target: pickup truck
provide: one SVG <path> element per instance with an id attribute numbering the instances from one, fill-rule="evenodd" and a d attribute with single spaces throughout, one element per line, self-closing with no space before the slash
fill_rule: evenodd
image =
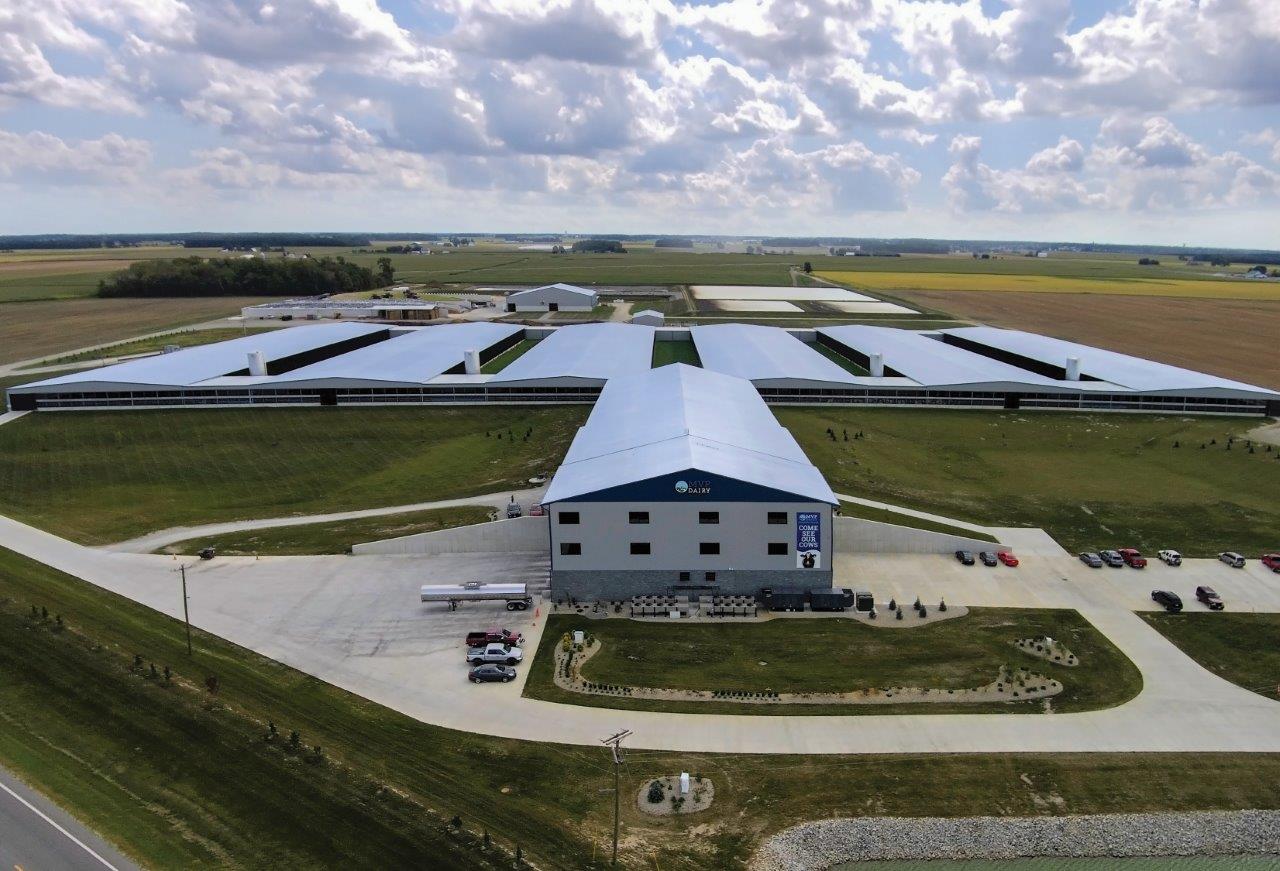
<path id="1" fill-rule="evenodd" d="M 492 663 L 512 665 L 522 661 L 523 656 L 521 648 L 497 643 L 491 643 L 481 647 L 469 648 L 466 655 L 466 663 L 473 665 Z"/>
<path id="2" fill-rule="evenodd" d="M 491 628 L 486 630 L 469 632 L 466 637 L 465 644 L 468 649 L 485 646 L 489 644 L 494 643 L 510 646 L 519 646 L 523 641 L 523 637 L 520 633 L 501 628 Z"/>
<path id="3" fill-rule="evenodd" d="M 1147 561 L 1136 548 L 1121 548 L 1118 552 L 1126 564 L 1133 568 L 1141 569 L 1147 567 Z"/>
<path id="4" fill-rule="evenodd" d="M 1280 573 L 1280 553 L 1270 553 L 1262 556 L 1260 561 L 1267 568 L 1276 573 Z"/>

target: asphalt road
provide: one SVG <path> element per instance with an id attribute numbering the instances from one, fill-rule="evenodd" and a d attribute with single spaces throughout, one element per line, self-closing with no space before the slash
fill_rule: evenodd
<path id="1" fill-rule="evenodd" d="M 136 871 L 137 866 L 122 856 L 99 837 L 42 795 L 23 784 L 5 769 L 0 768 L 0 871 L 111 871 Z"/>

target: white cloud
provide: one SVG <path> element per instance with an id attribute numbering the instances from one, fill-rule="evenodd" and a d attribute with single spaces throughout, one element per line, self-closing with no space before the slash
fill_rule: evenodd
<path id="1" fill-rule="evenodd" d="M 21 182 L 44 181 L 79 184 L 98 181 L 123 182 L 135 179 L 151 163 L 151 148 L 145 141 L 127 138 L 114 133 L 92 140 L 66 141 L 56 136 L 39 131 L 21 134 L 0 129 L 0 176 Z"/>

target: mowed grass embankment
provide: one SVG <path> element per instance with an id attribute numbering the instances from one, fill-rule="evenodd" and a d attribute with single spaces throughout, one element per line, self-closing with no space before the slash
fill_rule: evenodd
<path id="1" fill-rule="evenodd" d="M 30 359 L 39 360 L 48 356 L 101 344 L 119 342 L 153 332 L 169 331 L 193 324 L 238 314 L 242 306 L 270 301 L 261 297 L 218 297 L 206 298 L 101 299 L 93 298 L 6 303 L 0 306 L 0 364 Z"/>
<path id="2" fill-rule="evenodd" d="M 565 614 L 550 615 L 525 691 L 527 696 L 574 705 L 691 713 L 757 715 L 816 715 L 988 713 L 1044 713 L 1043 699 L 969 704 L 942 701 L 896 705 L 780 704 L 741 704 L 730 702 L 684 702 L 579 694 L 560 689 L 553 683 L 554 649 L 565 633 L 583 628 L 601 641 L 601 648 L 583 665 L 583 677 L 595 683 L 676 689 L 754 692 L 851 692 L 865 689 L 922 688 L 940 692 L 983 686 L 998 679 L 1001 667 L 1025 668 L 1063 682 L 1064 690 L 1050 702 L 1055 712 L 1094 710 L 1122 704 L 1142 690 L 1142 674 L 1115 646 L 1074 610 L 975 608 L 963 617 L 911 628 L 868 626 L 852 619 L 774 619 L 759 623 L 710 623 L 681 625 L 622 619 L 592 620 Z M 1018 652 L 1012 645 L 1017 639 L 1047 635 L 1061 641 L 1079 658 L 1080 665 L 1068 669 Z"/>
<path id="3" fill-rule="evenodd" d="M 938 411 L 909 409 L 781 408 L 775 412 L 837 492 L 992 526 L 1042 526 L 1069 551 L 1133 545 L 1150 553 L 1169 546 L 1191 556 L 1211 556 L 1225 549 L 1251 553 L 1277 549 L 1280 521 L 1280 450 L 1249 452 L 1241 438 L 1228 450 L 1228 439 L 1257 425 L 1257 419 L 1108 414 L 1090 415 L 994 411 Z M 865 439 L 831 441 L 827 429 L 865 432 Z"/>
<path id="4" fill-rule="evenodd" d="M 171 526 L 410 504 L 522 488 L 535 475 L 555 470 L 588 409 L 567 406 L 438 409 L 352 408 L 194 410 L 34 414 L 0 428 L 0 513 L 87 544 L 110 543 Z"/>
<path id="5" fill-rule="evenodd" d="M 194 658 L 187 659 L 182 623 L 67 575 L 0 549 L 0 761 L 148 867 L 492 867 L 494 856 L 475 849 L 487 830 L 501 851 L 496 860 L 507 869 L 516 844 L 537 868 L 604 869 L 612 826 L 613 771 L 602 748 L 497 739 L 428 726 L 196 629 Z M 794 823 L 837 816 L 1026 815 L 1280 807 L 1280 754 L 991 754 L 844 756 L 694 754 L 630 749 L 620 778 L 624 796 L 632 796 L 653 777 L 686 771 L 713 778 L 717 801 L 708 811 L 686 818 L 649 818 L 623 800 L 621 866 L 635 869 L 744 868 L 761 839 Z M 294 729 L 300 733 L 301 754 L 282 749 Z M 318 744 L 325 762 L 309 765 L 300 758 Z M 463 832 L 447 834 L 454 814 L 461 818 Z M 218 677 L 216 696 L 204 687 L 208 676 Z M 271 722 L 283 737 L 267 741 Z"/>
<path id="6" fill-rule="evenodd" d="M 482 506 L 461 506 L 346 520 L 250 530 L 192 539 L 163 547 L 155 552 L 167 554 L 193 554 L 206 547 L 214 547 L 218 555 L 312 555 L 349 553 L 354 544 L 437 531 L 443 529 L 488 522 L 491 518 L 492 509 Z"/>
<path id="7" fill-rule="evenodd" d="M 1142 618 L 1204 668 L 1237 685 L 1273 700 L 1280 700 L 1280 613 L 1234 613 L 1222 612 L 1169 614 L 1164 612 L 1139 612 Z"/>
<path id="8" fill-rule="evenodd" d="M 1280 281 L 1210 280 L 1190 278 L 1088 278 L 1033 274 L 1027 275 L 967 273 L 841 271 L 823 272 L 821 276 L 856 289 L 893 292 L 913 290 L 934 291 L 971 291 L 1177 297 L 1216 299 L 1280 300 Z"/>

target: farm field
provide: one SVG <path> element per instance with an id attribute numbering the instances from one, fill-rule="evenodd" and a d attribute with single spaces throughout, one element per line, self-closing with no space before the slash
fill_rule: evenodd
<path id="1" fill-rule="evenodd" d="M 159 353 L 167 346 L 172 345 L 185 348 L 240 338 L 248 334 L 277 328 L 282 325 L 277 324 L 263 327 L 233 327 L 178 331 L 136 340 L 123 342 L 92 350 L 66 355 L 51 357 L 32 365 L 57 365 L 84 362 L 106 358 Z"/>
<path id="2" fill-rule="evenodd" d="M 509 867 L 516 843 L 536 867 L 605 869 L 612 817 L 607 793 L 613 774 L 600 749 L 487 738 L 425 725 L 196 629 L 194 660 L 186 657 L 182 623 L 59 572 L 0 549 L 0 689 L 6 701 L 0 721 L 0 761 L 147 867 L 262 867 L 411 866 L 423 855 L 441 856 L 450 869 Z M 840 815 L 1021 815 L 1280 807 L 1280 756 L 1263 754 L 1128 754 L 761 757 L 631 750 L 621 774 L 624 793 L 633 794 L 652 777 L 688 770 L 714 779 L 717 799 L 711 809 L 689 819 L 645 817 L 630 803 L 622 803 L 623 868 L 744 869 L 759 840 L 796 822 Z M 276 723 L 282 737 L 297 729 L 304 749 L 323 747 L 323 764 L 290 763 L 279 739 L 266 742 L 267 723 Z M 132 666 L 135 651 L 147 663 L 173 667 L 174 681 L 152 680 Z M 209 673 L 220 679 L 216 699 L 202 687 Z M 452 815 L 460 815 L 463 830 L 451 836 L 444 832 Z M 50 621 L 29 617 L 32 604 L 48 609 Z M 486 830 L 499 850 L 477 850 Z M 903 772 L 924 765 L 929 777 L 906 777 Z M 53 616 L 62 615 L 66 629 L 57 632 Z M 1042 797 L 1049 790 L 1055 798 L 1051 811 Z M 128 709 L 129 717 L 102 715 Z"/>
<path id="3" fill-rule="evenodd" d="M 179 542 L 160 549 L 158 553 L 194 554 L 206 547 L 214 547 L 218 555 L 299 555 L 344 554 L 355 544 L 486 522 L 490 519 L 491 509 L 481 506 L 462 506 L 339 521 L 244 531 Z"/>
<path id="4" fill-rule="evenodd" d="M 926 272 L 912 273 L 902 272 L 820 272 L 822 277 L 861 289 L 896 292 L 908 290 L 1008 292 L 1201 298 L 1207 299 L 1280 300 L 1280 281 L 1223 280 L 1219 281 L 1179 278 L 1099 278 L 1067 277 L 1041 274 L 1021 275 Z"/>
<path id="5" fill-rule="evenodd" d="M 1190 556 L 1211 556 L 1224 549 L 1251 553 L 1280 548 L 1276 530 L 1280 528 L 1280 450 L 1250 452 L 1240 440 L 1228 451 L 1227 439 L 1257 425 L 1253 418 L 1196 418 L 1169 416 L 836 408 L 779 408 L 774 411 L 836 491 L 991 526 L 1036 526 L 1044 528 L 1070 552 L 1131 545 L 1152 553 L 1171 546 Z M 866 438 L 848 442 L 829 440 L 826 428 L 864 431 Z"/>
<path id="6" fill-rule="evenodd" d="M 1271 699 L 1280 699 L 1280 613 L 1233 613 L 1228 611 L 1216 613 L 1189 613 L 1141 612 L 1140 616 L 1204 668 L 1237 685 Z"/>
<path id="7" fill-rule="evenodd" d="M 197 255 L 206 256 L 218 253 L 212 249 L 185 249 L 178 247 L 149 247 L 106 249 L 54 249 L 26 250 L 0 253 L 0 303 L 20 301 L 65 299 L 94 296 L 99 280 L 140 260 Z"/>
<path id="8" fill-rule="evenodd" d="M 1029 330 L 1280 390 L 1280 358 L 1274 337 L 1280 334 L 1280 302 L 1174 298 L 984 292 L 902 291 L 901 295 L 909 301 L 927 307 L 944 307 L 955 315 L 996 326 Z"/>
<path id="9" fill-rule="evenodd" d="M 1091 710 L 1119 705 L 1139 693 L 1143 681 L 1135 665 L 1075 611 L 990 608 L 972 608 L 966 616 L 909 629 L 888 629 L 869 626 L 852 619 L 774 619 L 759 623 L 704 623 L 681 625 L 619 619 L 585 621 L 576 615 L 550 614 L 524 695 L 569 704 L 629 709 L 749 715 L 857 714 L 989 712 L 1043 714 L 1044 702 L 1032 700 L 982 704 L 826 705 L 757 705 L 728 702 L 682 702 L 589 695 L 562 690 L 553 683 L 554 648 L 568 631 L 585 628 L 603 644 L 583 667 L 583 677 L 595 683 L 681 689 L 756 692 L 847 692 L 870 688 L 919 687 L 942 691 L 982 686 L 994 680 L 1003 666 L 1024 667 L 1062 682 L 1065 689 L 1051 701 L 1055 712 Z M 1061 640 L 1079 659 L 1079 665 L 1068 669 L 1017 652 L 1011 645 L 1016 639 L 1046 636 Z"/>
<path id="10" fill-rule="evenodd" d="M 1175 259 L 1161 258 L 1160 266 L 1140 266 L 1137 254 L 1113 255 L 1061 252 L 1055 252 L 1046 258 L 1001 255 L 989 260 L 976 259 L 969 254 L 941 255 L 906 255 L 899 257 L 827 257 L 809 258 L 815 272 L 886 273 L 942 273 L 996 275 L 1038 275 L 1068 278 L 1115 280 L 1124 279 L 1176 279 L 1218 281 L 1222 280 L 1220 273 L 1241 274 L 1249 267 L 1243 263 L 1229 267 L 1213 267 L 1204 263 L 1188 265 Z"/>
<path id="11" fill-rule="evenodd" d="M 588 409 L 575 406 L 534 408 L 402 409 L 221 409 L 31 415 L 0 428 L 0 513 L 84 543 L 103 544 L 178 525 L 399 505 L 519 488 L 533 475 L 555 470 Z"/>
<path id="12" fill-rule="evenodd" d="M 176 329 L 185 326 L 237 314 L 242 306 L 265 301 L 261 298 L 220 297 L 216 298 L 99 299 L 95 298 L 6 303 L 0 306 L 0 363 L 37 359 L 89 346 L 126 340 L 148 333 Z"/>

